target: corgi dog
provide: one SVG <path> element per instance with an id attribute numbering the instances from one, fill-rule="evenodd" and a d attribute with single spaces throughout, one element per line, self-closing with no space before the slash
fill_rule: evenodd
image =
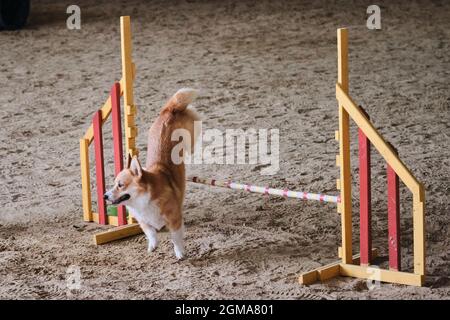
<path id="1" fill-rule="evenodd" d="M 127 168 L 121 171 L 115 178 L 114 187 L 105 193 L 104 199 L 115 205 L 125 205 L 131 214 L 138 222 L 148 240 L 148 251 L 151 252 L 155 250 L 158 244 L 157 231 L 166 225 L 170 231 L 176 257 L 179 261 L 185 256 L 184 237 L 184 228 L 182 212 L 186 183 L 184 162 L 174 161 L 171 156 L 173 147 L 180 141 L 172 141 L 172 133 L 177 129 L 184 129 L 189 131 L 191 141 L 187 144 L 185 150 L 192 153 L 195 144 L 194 127 L 194 121 L 200 120 L 198 114 L 187 106 L 197 97 L 197 91 L 189 88 L 182 88 L 172 96 L 161 110 L 159 115 L 149 130 L 148 137 L 147 159 L 145 167 L 142 167 L 136 155 L 128 160 Z"/>

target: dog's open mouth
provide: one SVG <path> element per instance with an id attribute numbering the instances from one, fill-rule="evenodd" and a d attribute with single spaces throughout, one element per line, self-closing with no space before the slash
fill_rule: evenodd
<path id="1" fill-rule="evenodd" d="M 117 199 L 113 201 L 112 202 L 113 205 L 116 205 L 120 203 L 129 199 L 130 199 L 130 195 L 129 194 L 125 194 L 123 195 Z"/>

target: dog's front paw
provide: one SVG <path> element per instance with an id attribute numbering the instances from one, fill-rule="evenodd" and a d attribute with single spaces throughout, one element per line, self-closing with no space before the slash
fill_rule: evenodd
<path id="1" fill-rule="evenodd" d="M 181 260 L 185 258 L 185 252 L 184 248 L 175 247 L 174 249 L 176 258 L 178 259 L 176 260 Z"/>
<path id="2" fill-rule="evenodd" d="M 157 247 L 158 246 L 158 242 L 156 241 L 149 241 L 148 246 L 148 251 L 147 249 L 148 253 L 149 253 L 153 252 Z"/>

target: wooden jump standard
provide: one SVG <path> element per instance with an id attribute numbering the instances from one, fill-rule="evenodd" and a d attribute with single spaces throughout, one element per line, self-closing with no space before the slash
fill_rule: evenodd
<path id="1" fill-rule="evenodd" d="M 135 144 L 135 138 L 137 134 L 135 123 L 136 108 L 134 104 L 133 93 L 133 81 L 135 77 L 135 66 L 131 58 L 131 32 L 130 17 L 124 15 L 120 19 L 122 66 L 122 78 L 118 83 L 114 83 L 109 97 L 102 107 L 94 115 L 92 123 L 80 141 L 80 160 L 82 185 L 83 215 L 84 221 L 91 222 L 96 222 L 103 225 L 126 226 L 126 228 L 120 227 L 111 230 L 117 239 L 122 235 L 127 236 L 141 232 L 139 227 L 131 216 L 127 219 L 125 206 L 120 206 L 117 210 L 117 216 L 107 216 L 106 204 L 102 197 L 105 191 L 102 126 L 111 114 L 112 116 L 114 151 L 115 175 L 123 169 L 122 128 L 120 104 L 120 96 L 124 97 L 124 123 L 126 154 L 133 155 L 139 154 Z M 97 194 L 97 212 L 92 211 L 89 156 L 89 147 L 94 141 Z M 97 245 L 106 239 L 102 233 L 93 237 Z"/>
<path id="2" fill-rule="evenodd" d="M 338 82 L 336 86 L 336 95 L 339 107 L 339 129 L 335 136 L 339 143 L 340 152 L 337 158 L 337 164 L 340 168 L 340 177 L 337 181 L 337 186 L 340 191 L 340 204 L 336 207 L 341 215 L 342 239 L 342 244 L 337 253 L 342 260 L 302 274 L 299 278 L 299 282 L 303 284 L 310 284 L 318 280 L 324 281 L 340 275 L 403 284 L 420 286 L 424 284 L 425 278 L 425 227 L 424 223 L 425 199 L 424 189 L 399 158 L 396 151 L 386 142 L 375 128 L 363 110 L 355 104 L 349 95 L 348 68 L 348 34 L 347 29 L 338 29 L 337 33 L 338 45 Z M 371 267 L 370 264 L 376 251 L 371 248 L 370 218 L 371 214 L 370 199 L 370 149 L 371 143 L 387 163 L 388 195 L 389 270 Z M 401 272 L 400 257 L 399 205 L 399 177 L 413 194 L 414 264 L 414 273 Z M 360 199 L 360 254 L 354 256 L 352 248 L 352 213 L 351 190 L 350 148 L 349 123 L 350 117 L 355 122 L 359 129 Z"/>
<path id="3" fill-rule="evenodd" d="M 425 266 L 424 189 L 398 157 L 395 149 L 385 141 L 372 124 L 364 110 L 353 102 L 348 93 L 348 36 L 347 29 L 338 29 L 338 82 L 336 86 L 336 95 L 339 107 L 339 130 L 334 133 L 339 145 L 340 152 L 336 159 L 337 164 L 340 168 L 340 178 L 336 180 L 340 195 L 334 196 L 256 186 L 247 184 L 194 177 L 186 178 L 190 182 L 256 193 L 333 203 L 337 203 L 337 211 L 341 214 L 342 244 L 337 253 L 342 260 L 302 274 L 299 278 L 300 284 L 310 284 L 318 280 L 323 281 L 341 275 L 395 283 L 422 286 L 425 280 Z M 102 132 L 102 125 L 112 113 L 115 171 L 116 175 L 123 167 L 123 159 L 121 137 L 120 97 L 124 96 L 124 120 L 127 155 L 135 155 L 139 153 L 135 145 L 136 130 L 135 121 L 136 108 L 133 99 L 133 81 L 135 74 L 135 66 L 131 59 L 131 29 L 129 17 L 121 17 L 122 80 L 113 86 L 110 96 L 102 108 L 95 113 L 93 122 L 80 142 L 82 188 L 84 220 L 117 226 L 109 230 L 94 235 L 94 241 L 97 245 L 124 238 L 141 233 L 141 229 L 131 216 L 127 219 L 125 207 L 118 208 L 117 216 L 108 216 L 103 196 L 105 191 Z M 370 264 L 379 252 L 371 245 L 371 197 L 370 154 L 371 144 L 378 150 L 387 163 L 388 207 L 388 230 L 389 270 L 371 267 Z M 414 273 L 401 272 L 399 214 L 399 177 L 413 194 L 414 260 Z M 352 243 L 352 219 L 349 122 L 351 117 L 358 127 L 360 187 L 360 253 L 353 256 Z M 94 141 L 95 151 L 98 213 L 92 212 L 89 168 L 89 158 L 88 147 Z"/>

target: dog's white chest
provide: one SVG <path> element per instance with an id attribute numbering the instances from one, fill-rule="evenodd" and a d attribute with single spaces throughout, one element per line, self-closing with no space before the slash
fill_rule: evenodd
<path id="1" fill-rule="evenodd" d="M 159 207 L 151 202 L 150 203 L 146 202 L 148 203 L 138 205 L 135 208 L 131 207 L 127 207 L 132 216 L 140 223 L 148 224 L 155 228 L 155 229 L 160 230 L 166 224 L 160 212 Z"/>

